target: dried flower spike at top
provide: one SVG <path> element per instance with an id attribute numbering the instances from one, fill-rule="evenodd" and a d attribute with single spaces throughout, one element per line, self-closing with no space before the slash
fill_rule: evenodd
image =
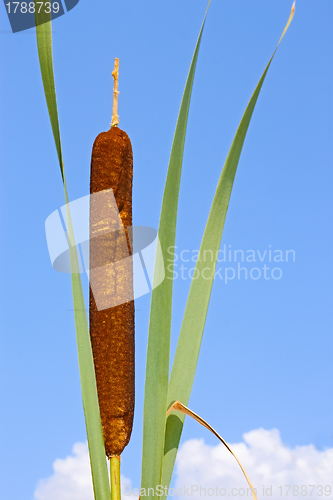
<path id="1" fill-rule="evenodd" d="M 99 402 L 106 453 L 108 457 L 120 455 L 129 441 L 132 429 L 134 410 L 134 299 L 111 308 L 98 310 L 92 291 L 96 285 L 96 281 L 90 288 L 89 307 L 90 331 L 94 361 Z M 93 145 L 91 167 L 90 193 L 92 194 L 112 188 L 123 227 L 132 226 L 132 194 L 133 160 L 131 144 L 126 133 L 113 125 L 110 130 L 98 135 Z M 90 272 L 97 268 L 105 269 L 104 274 L 97 279 L 97 285 L 104 290 L 105 295 L 127 292 L 128 296 L 133 296 L 133 271 L 114 274 L 112 263 L 121 263 L 131 252 L 131 247 L 126 230 L 114 231 L 95 237 L 95 230 L 105 214 L 99 212 L 92 196 L 90 207 Z"/>

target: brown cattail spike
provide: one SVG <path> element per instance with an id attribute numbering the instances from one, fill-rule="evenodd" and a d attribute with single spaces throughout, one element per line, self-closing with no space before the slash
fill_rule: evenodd
<path id="1" fill-rule="evenodd" d="M 95 285 L 91 280 L 89 303 L 90 330 L 103 432 L 107 457 L 119 456 L 129 441 L 132 429 L 134 408 L 134 300 L 106 309 L 98 310 L 92 291 Z M 123 227 L 132 226 L 132 194 L 133 160 L 131 143 L 125 132 L 114 126 L 108 131 L 98 135 L 92 147 L 90 193 L 92 194 L 112 188 Z M 125 236 L 125 245 L 121 233 L 107 233 L 97 237 L 92 237 L 94 229 L 101 219 L 101 214 L 97 213 L 92 197 L 90 208 L 90 273 L 93 274 L 94 268 L 102 268 L 113 262 L 119 262 L 132 252 Z M 116 287 L 120 289 L 131 288 L 133 297 L 133 275 L 117 275 L 115 284 L 113 277 L 106 273 L 105 282 L 100 283 L 106 295 Z"/>

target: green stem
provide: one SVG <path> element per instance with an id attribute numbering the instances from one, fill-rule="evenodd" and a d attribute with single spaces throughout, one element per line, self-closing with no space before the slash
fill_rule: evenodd
<path id="1" fill-rule="evenodd" d="M 114 456 L 110 458 L 110 469 L 111 489 L 111 500 L 121 500 L 120 478 L 120 456 Z"/>

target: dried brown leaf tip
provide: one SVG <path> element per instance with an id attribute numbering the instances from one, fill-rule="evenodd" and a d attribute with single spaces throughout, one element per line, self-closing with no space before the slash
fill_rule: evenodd
<path id="1" fill-rule="evenodd" d="M 95 279 L 94 286 L 90 287 L 89 309 L 90 333 L 95 367 L 96 379 L 100 410 L 106 453 L 108 457 L 120 455 L 130 439 L 133 423 L 135 386 L 134 371 L 134 299 L 109 308 L 98 308 L 92 290 L 97 286 L 105 296 L 122 296 L 133 297 L 133 274 L 128 269 L 115 275 L 112 264 L 121 262 L 132 253 L 131 247 L 126 228 L 132 225 L 132 197 L 133 157 L 131 143 L 128 135 L 114 125 L 111 129 L 98 135 L 92 147 L 90 193 L 94 194 L 106 190 L 112 189 L 121 221 L 122 227 L 117 231 L 105 231 L 106 226 L 113 223 L 107 213 L 108 207 L 102 207 L 94 202 L 91 196 L 90 211 L 90 272 L 97 268 L 106 270 Z M 96 230 L 101 224 L 105 230 L 96 238 Z"/>
<path id="2" fill-rule="evenodd" d="M 177 411 L 185 415 L 189 416 L 195 420 L 200 424 L 206 428 L 216 436 L 223 444 L 233 456 L 237 462 L 241 469 L 251 489 L 253 498 L 255 500 L 257 500 L 255 489 L 252 484 L 249 478 L 242 465 L 232 450 L 229 446 L 213 427 L 212 427 L 203 419 L 201 417 L 185 406 L 179 401 L 175 401 L 171 406 L 167 412 L 167 417 L 171 411 Z"/>

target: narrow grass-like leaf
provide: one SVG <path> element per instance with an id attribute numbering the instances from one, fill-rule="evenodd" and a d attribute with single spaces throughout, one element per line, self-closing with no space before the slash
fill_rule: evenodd
<path id="1" fill-rule="evenodd" d="M 166 416 L 169 369 L 171 319 L 173 281 L 167 278 L 173 275 L 169 265 L 166 278 L 159 287 L 155 288 L 152 293 L 149 327 L 144 404 L 143 449 L 141 488 L 154 488 L 160 483 L 164 444 L 164 439 Z M 168 169 L 163 199 L 158 233 L 163 255 L 166 259 L 168 247 L 174 245 L 175 241 L 178 202 L 186 129 L 194 76 L 203 29 L 209 5 L 207 9 L 196 46 L 189 72 L 183 96 L 174 137 Z M 163 262 L 157 260 L 155 264 L 155 277 L 159 275 Z"/>
<path id="2" fill-rule="evenodd" d="M 289 19 L 278 44 L 262 75 L 243 116 L 235 136 L 222 171 L 207 222 L 202 241 L 194 275 L 198 276 L 197 280 L 192 280 L 177 346 L 169 384 L 167 408 L 169 408 L 176 400 L 181 401 L 183 405 L 188 405 L 194 379 L 209 302 L 214 278 L 217 257 L 234 180 L 239 160 L 246 135 L 253 112 L 261 89 L 270 65 L 278 47 L 292 19 L 294 12 L 294 4 Z M 165 444 L 161 484 L 168 487 L 170 483 L 183 426 L 185 415 L 179 416 L 172 414 L 167 418 Z M 205 251 L 209 251 L 214 257 L 210 263 L 201 259 Z"/>
<path id="3" fill-rule="evenodd" d="M 184 416 L 187 415 L 194 419 L 200 424 L 206 428 L 216 436 L 233 456 L 237 462 L 241 469 L 250 487 L 254 500 L 257 500 L 255 489 L 252 484 L 246 472 L 241 463 L 235 454 L 229 446 L 222 437 L 218 434 L 216 430 L 212 427 L 203 419 L 198 415 L 178 401 L 177 401 L 168 409 L 167 416 L 173 411 L 182 413 Z"/>
<path id="4" fill-rule="evenodd" d="M 64 172 L 60 133 L 55 90 L 53 66 L 51 22 L 36 26 L 38 52 L 45 95 L 62 177 L 64 186 L 67 217 L 67 225 L 70 248 L 71 273 L 74 309 L 82 394 L 91 464 L 95 500 L 110 500 L 110 490 L 103 437 L 100 416 L 94 368 L 87 317 L 82 287 L 81 277 L 79 273 L 78 257 L 74 240 L 74 236 L 68 202 L 68 196 Z"/>

